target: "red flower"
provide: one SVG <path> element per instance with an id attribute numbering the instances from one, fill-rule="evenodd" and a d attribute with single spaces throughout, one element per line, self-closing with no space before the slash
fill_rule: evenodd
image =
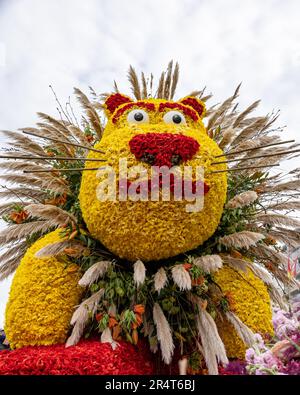
<path id="1" fill-rule="evenodd" d="M 118 346 L 114 351 L 109 343 L 100 343 L 99 340 L 81 340 L 77 345 L 66 348 L 65 344 L 46 346 L 30 346 L 11 351 L 0 351 L 0 375 L 148 375 L 155 374 L 155 366 L 153 354 L 149 350 L 145 343 L 139 341 L 136 346 L 123 341 L 118 342 Z"/>

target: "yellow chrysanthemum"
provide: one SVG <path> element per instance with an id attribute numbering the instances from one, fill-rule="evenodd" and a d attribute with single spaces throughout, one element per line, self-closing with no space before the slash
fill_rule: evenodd
<path id="1" fill-rule="evenodd" d="M 109 119 L 102 139 L 95 147 L 105 153 L 90 152 L 88 157 L 105 159 L 101 166 L 110 166 L 115 170 L 117 184 L 119 177 L 119 158 L 127 158 L 128 168 L 141 164 L 130 151 L 129 144 L 130 139 L 138 134 L 155 133 L 167 133 L 180 134 L 194 138 L 201 145 L 195 157 L 183 164 L 194 168 L 198 166 L 204 166 L 204 181 L 211 188 L 204 198 L 204 206 L 199 212 L 186 212 L 187 201 L 130 201 L 98 201 L 96 194 L 99 183 L 107 179 L 107 175 L 101 174 L 91 171 L 83 172 L 80 194 L 80 204 L 83 216 L 89 230 L 93 236 L 104 244 L 107 248 L 120 257 L 132 261 L 139 259 L 146 261 L 164 259 L 188 251 L 202 244 L 215 232 L 221 217 L 226 196 L 227 182 L 226 173 L 213 174 L 209 171 L 225 169 L 225 165 L 212 166 L 216 156 L 223 153 L 213 140 L 208 137 L 204 126 L 201 120 L 195 121 L 187 119 L 186 125 L 167 124 L 162 120 L 165 112 L 149 111 L 149 123 L 139 124 L 128 124 L 127 115 L 132 108 L 122 114 L 116 123 Z M 143 101 L 157 106 L 164 100 L 150 99 Z M 86 167 L 95 167 L 95 162 L 86 162 Z"/>
<path id="2" fill-rule="evenodd" d="M 245 273 L 240 271 L 237 271 L 227 266 L 225 266 L 215 274 L 215 282 L 221 287 L 224 293 L 229 293 L 233 300 L 233 308 L 236 315 L 251 329 L 256 333 L 273 335 L 272 316 L 270 298 L 264 283 L 259 279 L 249 270 Z M 233 358 L 239 358 L 244 359 L 246 347 L 242 341 L 238 336 L 234 328 L 227 320 L 217 323 L 221 337 L 224 342 L 228 357 Z"/>
<path id="3" fill-rule="evenodd" d="M 36 242 L 28 249 L 19 266 L 14 277 L 11 288 L 8 303 L 6 309 L 6 315 L 5 332 L 12 348 L 17 348 L 29 345 L 46 345 L 59 343 L 63 343 L 66 339 L 69 328 L 69 323 L 73 312 L 74 306 L 79 303 L 82 289 L 77 285 L 80 277 L 78 265 L 65 263 L 60 261 L 54 257 L 40 259 L 35 257 L 35 253 L 47 245 L 61 240 L 59 236 L 59 230 L 50 233 Z"/>

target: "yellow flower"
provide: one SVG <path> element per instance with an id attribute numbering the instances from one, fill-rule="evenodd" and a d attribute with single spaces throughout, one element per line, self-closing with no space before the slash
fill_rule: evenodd
<path id="1" fill-rule="evenodd" d="M 56 242 L 60 240 L 59 234 L 60 229 L 50 233 L 36 242 L 28 249 L 19 266 L 15 274 L 10 291 L 9 300 L 6 309 L 6 313 L 5 332 L 12 348 L 17 348 L 30 345 L 47 345 L 65 342 L 69 328 L 69 323 L 73 312 L 74 306 L 78 304 L 83 290 L 77 285 L 80 278 L 79 267 L 74 264 L 67 264 L 58 260 L 54 257 L 40 258 L 35 258 L 35 253 L 47 245 Z"/>
<path id="2" fill-rule="evenodd" d="M 237 271 L 227 266 L 225 266 L 215 274 L 215 281 L 221 288 L 224 294 L 229 292 L 233 301 L 234 312 L 252 331 L 256 333 L 273 335 L 272 316 L 270 298 L 265 284 L 259 279 L 249 269 L 246 273 Z M 221 338 L 224 342 L 228 357 L 233 358 L 239 358 L 244 359 L 245 355 L 246 347 L 242 341 L 238 336 L 234 328 L 227 320 L 217 322 Z"/>

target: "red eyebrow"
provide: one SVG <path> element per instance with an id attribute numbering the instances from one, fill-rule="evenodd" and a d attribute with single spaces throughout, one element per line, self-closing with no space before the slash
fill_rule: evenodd
<path id="1" fill-rule="evenodd" d="M 149 103 L 141 101 L 137 101 L 139 102 L 135 102 L 129 103 L 125 105 L 117 111 L 112 120 L 113 123 L 116 123 L 119 117 L 127 110 L 133 107 L 137 107 L 144 108 L 150 111 L 154 111 L 155 110 L 155 106 L 153 103 Z"/>
<path id="2" fill-rule="evenodd" d="M 171 102 L 168 102 L 164 103 L 160 103 L 159 108 L 160 113 L 166 109 L 178 109 L 182 111 L 183 113 L 191 118 L 195 121 L 198 121 L 199 117 L 196 111 L 189 107 L 183 105 L 179 103 Z"/>

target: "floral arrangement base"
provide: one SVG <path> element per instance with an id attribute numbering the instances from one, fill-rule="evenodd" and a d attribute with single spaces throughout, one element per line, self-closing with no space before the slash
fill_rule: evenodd
<path id="1" fill-rule="evenodd" d="M 119 342 L 117 347 L 114 351 L 109 343 L 100 343 L 99 340 L 82 340 L 75 346 L 66 348 L 64 344 L 45 346 L 29 346 L 10 351 L 6 350 L 0 352 L 0 375 L 148 375 L 155 374 L 155 365 L 153 354 L 147 349 L 145 344 L 140 341 L 137 347 L 125 342 Z"/>

